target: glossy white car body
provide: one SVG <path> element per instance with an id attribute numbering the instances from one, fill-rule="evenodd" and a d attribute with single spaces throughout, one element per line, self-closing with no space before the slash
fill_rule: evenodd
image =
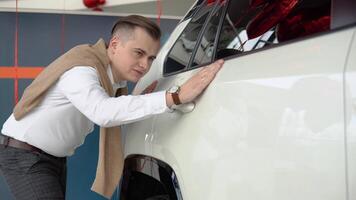
<path id="1" fill-rule="evenodd" d="M 237 57 L 229 57 L 215 79 L 204 93 L 196 102 L 194 110 L 188 113 L 183 113 L 178 110 L 153 117 L 124 127 L 125 133 L 125 156 L 142 155 L 163 161 L 173 169 L 178 181 L 181 195 L 184 200 L 228 200 L 235 199 L 258 200 L 262 199 L 275 200 L 356 200 L 356 27 L 353 25 L 339 29 Z M 162 48 L 149 73 L 137 85 L 133 93 L 138 94 L 154 80 L 160 80 L 156 91 L 166 90 L 173 85 L 179 85 L 201 69 L 198 68 L 167 76 L 163 75 L 164 62 L 170 50 L 188 23 L 189 19 L 180 23 Z"/>

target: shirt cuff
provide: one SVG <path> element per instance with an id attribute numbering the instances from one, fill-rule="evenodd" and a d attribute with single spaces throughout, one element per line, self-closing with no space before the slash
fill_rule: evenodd
<path id="1" fill-rule="evenodd" d="M 151 105 L 153 109 L 154 111 L 155 109 L 155 114 L 158 114 L 166 112 L 170 112 L 174 111 L 167 106 L 166 97 L 166 91 L 159 91 L 161 92 L 156 92 L 144 95 L 152 99 L 152 103 Z"/>

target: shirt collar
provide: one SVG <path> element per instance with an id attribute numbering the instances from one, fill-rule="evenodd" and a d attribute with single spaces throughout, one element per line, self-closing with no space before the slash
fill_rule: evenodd
<path id="1" fill-rule="evenodd" d="M 107 73 L 111 83 L 113 85 L 113 89 L 116 90 L 119 88 L 123 88 L 127 86 L 127 81 L 120 81 L 115 83 L 114 80 L 113 74 L 111 68 L 110 64 L 107 68 Z"/>

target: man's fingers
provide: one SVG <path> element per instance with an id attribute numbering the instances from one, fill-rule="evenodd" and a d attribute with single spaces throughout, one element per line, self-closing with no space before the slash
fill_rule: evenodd
<path id="1" fill-rule="evenodd" d="M 211 69 L 211 70 L 216 72 L 220 70 L 224 63 L 224 60 L 220 59 L 220 60 L 215 61 L 212 66 Z"/>
<path id="2" fill-rule="evenodd" d="M 220 59 L 216 61 L 218 64 L 223 65 L 224 64 L 224 60 L 222 59 Z"/>
<path id="3" fill-rule="evenodd" d="M 217 61 L 213 63 L 214 64 L 210 67 L 209 72 L 210 78 L 213 79 L 218 71 L 220 70 L 224 62 L 224 61 L 220 59 L 220 60 Z"/>
<path id="4" fill-rule="evenodd" d="M 220 59 L 211 64 L 204 67 L 199 72 L 189 79 L 186 83 L 182 85 L 181 90 L 181 98 L 182 102 L 188 102 L 193 100 L 205 90 L 208 85 L 212 82 L 214 78 L 217 73 L 221 68 L 224 62 L 222 59 Z"/>
<path id="5" fill-rule="evenodd" d="M 203 87 L 206 87 L 214 78 L 216 74 L 221 68 L 224 62 L 221 58 L 220 60 L 218 60 L 208 66 L 204 68 L 198 73 L 198 77 L 201 83 L 203 83 Z"/>
<path id="6" fill-rule="evenodd" d="M 203 69 L 201 73 L 203 74 L 206 73 L 213 74 L 215 75 L 221 68 L 224 62 L 223 60 L 220 60 L 216 61 L 205 68 Z"/>

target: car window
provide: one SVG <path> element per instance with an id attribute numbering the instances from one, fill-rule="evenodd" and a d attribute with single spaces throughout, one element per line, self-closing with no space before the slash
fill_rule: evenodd
<path id="1" fill-rule="evenodd" d="M 356 1 L 354 0 L 333 0 L 332 5 L 332 14 L 331 28 L 334 29 L 342 27 L 356 24 Z"/>
<path id="2" fill-rule="evenodd" d="M 220 18 L 224 10 L 226 3 L 226 1 L 222 1 L 220 0 L 214 10 L 205 27 L 203 31 L 203 35 L 199 42 L 199 45 L 197 45 L 194 57 L 190 66 L 191 67 L 211 62 L 213 59 L 214 44 L 217 36 L 218 28 L 220 22 Z"/>
<path id="3" fill-rule="evenodd" d="M 198 0 L 192 8 L 186 15 L 182 20 L 183 21 L 184 21 L 192 17 L 199 9 L 199 8 L 203 7 L 203 4 L 204 0 Z"/>
<path id="4" fill-rule="evenodd" d="M 168 55 L 165 63 L 164 72 L 166 74 L 179 71 L 185 69 L 189 62 L 198 39 L 201 31 L 210 13 L 214 7 L 215 3 L 210 1 L 205 1 L 201 6 L 201 8 L 195 14 L 189 23 L 175 43 Z"/>
<path id="5" fill-rule="evenodd" d="M 231 0 L 226 14 L 224 20 L 216 51 L 216 59 L 223 58 L 231 55 L 235 55 L 240 53 L 262 48 L 271 45 L 325 31 L 330 30 L 330 24 L 331 18 L 330 14 L 331 0 L 315 0 L 311 1 L 295 0 L 281 0 L 277 1 L 263 0 Z"/>

